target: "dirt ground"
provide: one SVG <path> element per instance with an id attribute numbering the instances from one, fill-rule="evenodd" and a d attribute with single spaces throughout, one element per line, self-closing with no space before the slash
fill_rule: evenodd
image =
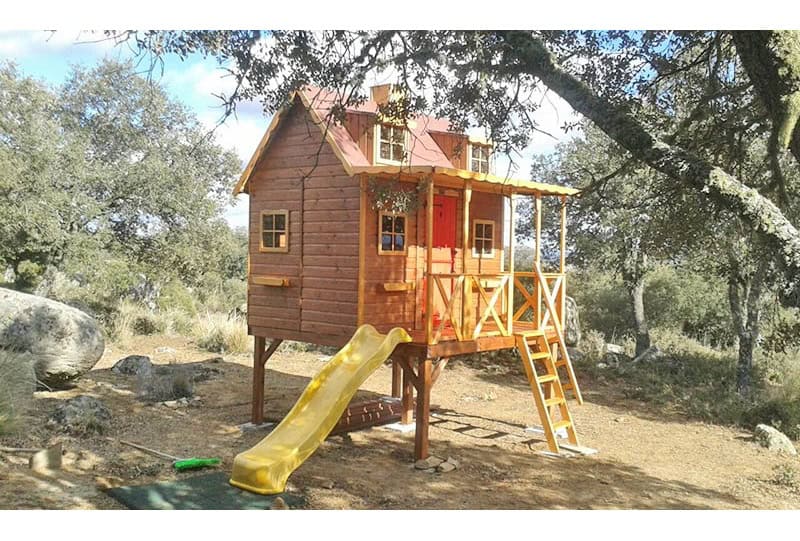
<path id="1" fill-rule="evenodd" d="M 597 455 L 568 458 L 550 458 L 540 453 L 547 448 L 541 436 L 524 429 L 539 422 L 521 367 L 489 359 L 481 369 L 474 363 L 451 361 L 433 391 L 432 401 L 437 407 L 430 430 L 432 455 L 455 458 L 460 466 L 451 473 L 429 473 L 413 469 L 413 435 L 377 428 L 329 438 L 290 478 L 289 489 L 305 496 L 309 508 L 320 509 L 783 509 L 800 509 L 800 478 L 778 481 L 780 471 L 800 471 L 799 458 L 775 455 L 757 446 L 747 431 L 689 421 L 623 398 L 617 390 L 580 376 L 586 404 L 572 408 L 582 445 L 598 449 Z M 103 488 L 168 480 L 197 473 L 174 473 L 168 462 L 117 443 L 122 438 L 178 456 L 220 456 L 223 470 L 230 470 L 234 456 L 257 442 L 266 432 L 239 430 L 250 414 L 250 356 L 218 356 L 197 350 L 186 338 L 148 337 L 136 340 L 135 347 L 110 346 L 96 368 L 79 380 L 74 390 L 37 393 L 27 432 L 0 437 L 0 446 L 37 447 L 61 441 L 65 449 L 63 469 L 50 476 L 30 473 L 25 456 L 0 453 L 0 509 L 121 509 L 120 504 L 104 493 Z M 156 363 L 201 363 L 216 370 L 212 379 L 194 384 L 201 405 L 174 409 L 137 400 L 135 378 L 110 372 L 115 361 L 128 354 L 146 354 Z M 268 419 L 280 420 L 328 357 L 320 352 L 279 351 L 267 364 L 266 409 Z M 78 438 L 47 427 L 45 421 L 58 402 L 82 393 L 101 398 L 113 413 L 111 427 L 107 434 Z M 359 394 L 387 393 L 390 387 L 390 367 L 386 364 L 367 380 Z"/>

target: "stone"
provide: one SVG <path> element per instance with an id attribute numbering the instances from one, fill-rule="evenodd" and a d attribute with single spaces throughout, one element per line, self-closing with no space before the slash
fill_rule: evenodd
<path id="1" fill-rule="evenodd" d="M 455 470 L 456 469 L 456 465 L 448 461 L 446 461 L 439 464 L 436 468 L 438 472 L 443 473 L 447 473 Z"/>
<path id="2" fill-rule="evenodd" d="M 38 451 L 31 456 L 29 460 L 29 468 L 34 471 L 44 473 L 53 470 L 57 470 L 61 468 L 62 464 L 62 454 L 63 452 L 61 443 L 58 443 L 48 448 Z"/>
<path id="3" fill-rule="evenodd" d="M 335 485 L 334 481 L 330 480 L 325 480 L 319 485 L 323 488 L 328 490 L 333 489 Z"/>
<path id="4" fill-rule="evenodd" d="M 42 297 L 0 288 L 0 352 L 7 350 L 30 354 L 33 358 L 33 365 L 38 381 L 51 388 L 62 388 L 91 369 L 101 357 L 105 348 L 105 338 L 96 320 L 87 314 L 73 307 Z"/>
<path id="5" fill-rule="evenodd" d="M 618 417 L 613 420 L 618 423 L 622 423 L 625 422 L 625 417 Z"/>
<path id="6" fill-rule="evenodd" d="M 785 453 L 793 456 L 797 455 L 797 451 L 789 438 L 784 434 L 771 426 L 763 424 L 756 425 L 754 436 L 756 440 L 761 446 L 766 448 L 771 451 L 779 453 Z"/>
<path id="7" fill-rule="evenodd" d="M 610 343 L 605 343 L 605 353 L 610 353 L 616 355 L 624 355 L 625 351 L 623 346 L 618 345 Z"/>
<path id="8" fill-rule="evenodd" d="M 460 466 L 460 462 L 452 457 L 448 457 L 446 461 L 452 464 L 456 467 L 458 467 Z"/>
<path id="9" fill-rule="evenodd" d="M 158 354 L 175 354 L 176 350 L 170 347 L 164 346 L 160 347 L 155 348 L 155 353 Z"/>
<path id="10" fill-rule="evenodd" d="M 270 506 L 270 510 L 286 510 L 291 509 L 280 496 L 275 498 L 272 502 Z"/>
<path id="11" fill-rule="evenodd" d="M 65 431 L 77 435 L 86 435 L 94 433 L 102 434 L 106 432 L 110 424 L 111 418 L 111 413 L 102 401 L 94 397 L 86 395 L 80 395 L 57 406 L 55 410 L 48 420 L 48 426 L 60 428 Z"/>
<path id="12" fill-rule="evenodd" d="M 115 373 L 127 375 L 140 375 L 149 373 L 153 367 L 150 357 L 141 355 L 129 355 L 117 361 L 111 369 Z"/>
<path id="13" fill-rule="evenodd" d="M 414 466 L 416 469 L 425 470 L 435 468 L 445 461 L 441 458 L 432 455 L 427 458 L 419 460 L 415 462 Z"/>

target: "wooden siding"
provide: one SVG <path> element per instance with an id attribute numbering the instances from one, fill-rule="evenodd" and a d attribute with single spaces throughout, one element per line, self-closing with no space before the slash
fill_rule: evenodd
<path id="1" fill-rule="evenodd" d="M 269 147 L 257 165 L 250 183 L 250 274 L 289 278 L 289 287 L 273 287 L 250 284 L 248 292 L 248 323 L 252 333 L 272 337 L 284 337 L 318 343 L 344 343 L 355 330 L 357 307 L 359 188 L 357 179 L 349 177 L 330 147 L 323 140 L 321 132 L 301 106 L 295 105 L 284 120 Z M 285 209 L 289 211 L 289 253 L 262 253 L 258 251 L 260 230 L 259 217 L 262 210 Z"/>
<path id="2" fill-rule="evenodd" d="M 463 169 L 469 169 L 467 162 L 468 144 L 468 137 L 458 134 L 451 134 L 436 132 L 430 132 L 430 135 L 439 146 L 447 158 L 452 164 L 454 168 Z"/>
<path id="3" fill-rule="evenodd" d="M 359 148 L 369 163 L 374 163 L 373 159 L 374 149 L 374 135 L 375 115 L 367 113 L 357 113 L 351 112 L 346 114 L 345 126 L 353 140 L 357 142 Z"/>

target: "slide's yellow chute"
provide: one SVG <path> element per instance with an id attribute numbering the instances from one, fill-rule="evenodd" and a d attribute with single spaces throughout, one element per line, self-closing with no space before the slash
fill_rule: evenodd
<path id="1" fill-rule="evenodd" d="M 385 335 L 380 334 L 370 325 L 362 325 L 347 344 L 330 360 L 310 382 L 295 405 L 278 426 L 258 444 L 235 457 L 230 484 L 258 494 L 275 494 L 283 491 L 289 475 L 310 456 L 332 431 L 353 396 L 361 385 L 391 354 L 399 343 L 410 342 L 411 338 L 403 328 L 395 328 Z"/>

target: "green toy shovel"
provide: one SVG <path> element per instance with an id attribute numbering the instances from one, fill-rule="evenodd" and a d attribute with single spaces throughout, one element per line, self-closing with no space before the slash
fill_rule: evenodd
<path id="1" fill-rule="evenodd" d="M 176 471 L 182 471 L 215 466 L 221 463 L 221 459 L 217 458 L 181 458 L 170 455 L 136 444 L 122 440 L 118 440 L 121 443 L 166 459 L 173 460 L 172 465 Z"/>

